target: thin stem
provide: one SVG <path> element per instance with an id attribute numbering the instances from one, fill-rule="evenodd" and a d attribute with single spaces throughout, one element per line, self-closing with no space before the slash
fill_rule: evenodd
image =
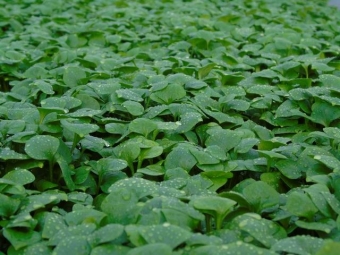
<path id="1" fill-rule="evenodd" d="M 140 169 L 142 167 L 143 159 L 144 158 L 138 157 L 137 169 Z"/>
<path id="2" fill-rule="evenodd" d="M 305 67 L 304 65 L 304 68 L 306 75 L 307 80 L 309 78 L 308 67 L 309 66 Z"/>
<path id="3" fill-rule="evenodd" d="M 152 138 L 151 138 L 154 142 L 159 132 L 157 129 L 153 131 L 152 134 Z"/>
<path id="4" fill-rule="evenodd" d="M 211 216 L 209 215 L 205 215 L 206 230 L 206 234 L 207 233 L 211 232 L 212 229 L 211 224 Z"/>
<path id="5" fill-rule="evenodd" d="M 71 150 L 71 154 L 73 152 L 76 147 L 78 143 L 81 139 L 81 137 L 77 134 L 75 132 L 72 145 Z"/>
<path id="6" fill-rule="evenodd" d="M 222 226 L 223 219 L 224 218 L 219 215 L 217 215 L 215 219 L 216 223 L 216 230 L 220 230 Z"/>
<path id="7" fill-rule="evenodd" d="M 127 164 L 129 165 L 128 166 L 131 172 L 131 176 L 133 176 L 135 174 L 135 170 L 132 162 Z"/>
<path id="8" fill-rule="evenodd" d="M 53 168 L 54 164 L 53 160 L 49 160 L 49 178 L 52 183 L 53 181 Z"/>

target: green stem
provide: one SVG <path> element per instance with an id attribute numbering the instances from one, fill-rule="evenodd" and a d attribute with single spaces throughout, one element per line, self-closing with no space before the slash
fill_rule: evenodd
<path id="1" fill-rule="evenodd" d="M 217 215 L 215 219 L 216 226 L 216 230 L 220 230 L 222 226 L 223 219 L 224 218 L 219 215 Z"/>
<path id="2" fill-rule="evenodd" d="M 154 142 L 159 132 L 157 129 L 153 131 L 152 135 L 152 139 Z"/>
<path id="3" fill-rule="evenodd" d="M 137 169 L 140 169 L 142 167 L 143 159 L 144 158 L 138 157 Z"/>
<path id="4" fill-rule="evenodd" d="M 212 232 L 210 231 L 212 230 L 211 223 L 211 216 L 210 215 L 206 215 L 205 219 L 206 227 L 206 233 Z"/>
<path id="5" fill-rule="evenodd" d="M 268 157 L 267 160 L 267 172 L 270 172 L 270 168 L 271 168 L 273 162 L 272 158 Z"/>
<path id="6" fill-rule="evenodd" d="M 49 163 L 49 178 L 52 183 L 53 181 L 53 168 L 54 164 L 53 160 L 50 160 Z"/>
<path id="7" fill-rule="evenodd" d="M 129 165 L 128 166 L 131 172 L 131 176 L 133 176 L 135 174 L 135 170 L 132 162 L 127 164 Z"/>
<path id="8" fill-rule="evenodd" d="M 304 68 L 306 75 L 307 80 L 309 78 L 308 67 L 309 66 L 305 67 L 304 65 Z"/>
<path id="9" fill-rule="evenodd" d="M 76 147 L 78 143 L 81 139 L 81 137 L 77 134 L 75 132 L 72 145 L 71 150 L 71 154 L 73 152 Z"/>

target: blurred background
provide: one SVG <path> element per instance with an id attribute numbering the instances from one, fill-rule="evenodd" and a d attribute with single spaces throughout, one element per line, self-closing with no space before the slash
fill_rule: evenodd
<path id="1" fill-rule="evenodd" d="M 337 6 L 339 9 L 340 7 L 340 0 L 330 0 L 329 3 L 330 5 Z"/>

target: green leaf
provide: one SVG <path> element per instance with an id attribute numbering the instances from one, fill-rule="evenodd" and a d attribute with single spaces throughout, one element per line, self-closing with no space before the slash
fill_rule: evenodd
<path id="1" fill-rule="evenodd" d="M 287 100 L 279 106 L 276 110 L 275 118 L 281 118 L 295 116 L 308 117 L 304 113 L 300 111 L 299 106 L 296 102 L 291 100 Z"/>
<path id="2" fill-rule="evenodd" d="M 64 249 L 70 245 L 72 245 L 67 242 L 70 238 L 77 240 L 77 237 L 81 237 L 81 238 L 82 240 L 86 240 L 88 236 L 92 234 L 95 230 L 96 229 L 96 225 L 92 223 L 85 223 L 87 224 L 82 224 L 80 225 L 63 228 L 50 238 L 48 244 L 52 246 L 59 245 Z M 87 247 L 84 242 L 80 240 L 80 243 L 84 243 L 84 247 Z M 77 247 L 78 250 L 81 247 Z M 86 239 L 82 239 L 84 237 Z"/>
<path id="3" fill-rule="evenodd" d="M 273 151 L 258 150 L 259 154 L 262 155 L 263 155 L 270 159 L 287 159 L 287 157 L 279 153 L 277 153 Z"/>
<path id="4" fill-rule="evenodd" d="M 302 177 L 302 170 L 301 166 L 298 162 L 291 160 L 286 159 L 288 160 L 283 159 L 285 160 L 280 160 L 275 163 L 275 165 L 283 175 L 290 179 L 297 179 L 301 177 Z"/>
<path id="5" fill-rule="evenodd" d="M 324 220 L 321 222 L 309 222 L 298 220 L 294 223 L 299 227 L 305 229 L 319 231 L 325 232 L 325 233 L 329 234 L 332 230 L 336 228 L 336 224 L 334 220 L 328 219 L 329 220 Z"/>
<path id="6" fill-rule="evenodd" d="M 109 188 L 109 192 L 112 192 L 118 189 L 119 190 L 123 188 L 132 191 L 137 195 L 138 199 L 140 199 L 147 196 L 158 194 L 158 185 L 157 185 L 153 182 L 152 181 L 140 178 L 130 178 L 128 179 L 124 179 L 119 181 L 115 183 Z"/>
<path id="7" fill-rule="evenodd" d="M 202 246 L 195 248 L 191 251 L 191 254 L 200 255 L 231 255 L 238 254 L 257 255 L 261 254 L 262 255 L 274 255 L 278 253 L 276 253 L 263 248 L 260 248 L 254 245 L 242 242 L 243 241 L 239 241 L 235 242 L 222 245 L 208 245 Z"/>
<path id="8" fill-rule="evenodd" d="M 21 120 L 1 120 L 0 123 L 0 129 L 2 134 L 15 134 L 20 132 L 24 130 L 26 125 L 25 121 Z"/>
<path id="9" fill-rule="evenodd" d="M 233 175 L 231 172 L 217 171 L 209 171 L 207 172 L 200 173 L 202 174 L 200 175 L 206 178 L 207 178 L 213 182 L 213 186 L 210 187 L 209 190 L 214 191 L 215 191 L 227 183 L 228 179 L 233 177 Z"/>
<path id="10" fill-rule="evenodd" d="M 66 230 L 67 228 L 66 222 L 64 221 L 63 217 L 59 214 L 50 212 L 46 212 L 46 217 L 45 215 L 44 222 L 42 232 L 42 238 L 47 239 L 51 238 L 60 231 L 62 230 Z"/>
<path id="11" fill-rule="evenodd" d="M 142 102 L 143 100 L 143 99 L 140 95 L 129 89 L 119 89 L 115 91 L 117 92 L 116 93 L 118 97 L 118 98 L 122 98 L 131 101 Z"/>
<path id="12" fill-rule="evenodd" d="M 56 160 L 59 165 L 60 169 L 62 173 L 63 178 L 66 184 L 66 185 L 70 191 L 76 190 L 75 189 L 76 187 L 73 180 L 71 176 L 72 176 L 71 168 L 70 168 L 68 163 L 62 155 L 58 154 L 56 156 Z"/>
<path id="13" fill-rule="evenodd" d="M 327 87 L 336 90 L 334 91 L 339 91 L 339 89 L 338 85 L 340 81 L 340 77 L 337 76 L 332 74 L 323 74 L 319 76 L 319 80 L 323 83 L 323 85 Z"/>
<path id="14" fill-rule="evenodd" d="M 33 85 L 35 86 L 44 93 L 47 94 L 52 95 L 56 92 L 53 91 L 53 86 L 49 83 L 48 83 L 43 80 L 36 80 L 35 82 L 31 84 L 31 86 Z"/>
<path id="15" fill-rule="evenodd" d="M 72 88 L 80 84 L 82 79 L 86 78 L 86 74 L 84 70 L 82 68 L 74 66 L 70 66 L 65 68 L 63 76 L 63 80 L 66 86 Z"/>
<path id="16" fill-rule="evenodd" d="M 241 231 L 245 237 L 244 240 L 250 241 L 254 239 L 265 247 L 269 248 L 273 245 L 279 240 L 287 237 L 287 234 L 283 227 L 276 223 L 272 221 L 262 218 L 257 214 L 246 213 L 236 217 L 230 225 L 230 228 L 237 231 Z M 248 235 L 244 234 L 247 233 Z"/>
<path id="17" fill-rule="evenodd" d="M 85 208 L 80 208 L 76 210 L 74 210 L 66 215 L 65 218 L 64 218 L 68 226 L 72 226 L 79 225 L 83 223 L 87 223 L 89 222 L 94 223 L 99 225 L 101 222 L 106 216 L 106 214 L 102 212 L 93 209 Z"/>
<path id="18" fill-rule="evenodd" d="M 250 205 L 246 199 L 243 195 L 237 192 L 233 191 L 229 191 L 227 192 L 223 192 L 219 194 L 221 197 L 225 197 L 230 199 L 233 200 L 238 203 L 240 207 L 244 207 L 249 208 L 250 206 Z"/>
<path id="19" fill-rule="evenodd" d="M 164 223 L 163 225 L 142 226 L 138 226 L 137 230 L 140 236 L 145 240 L 147 244 L 150 244 L 163 243 L 168 245 L 173 249 L 183 243 L 188 239 L 189 239 L 192 234 L 188 231 L 180 227 L 172 225 L 168 223 Z M 127 229 L 128 236 L 130 231 L 132 230 Z"/>
<path id="20" fill-rule="evenodd" d="M 137 118 L 130 122 L 130 123 L 128 127 L 130 132 L 133 132 L 144 135 L 146 137 L 152 132 L 157 129 L 157 124 L 153 121 L 149 119 L 143 118 Z"/>
<path id="21" fill-rule="evenodd" d="M 35 176 L 29 171 L 24 169 L 15 169 L 17 170 L 13 170 L 4 175 L 2 178 L 13 181 L 14 182 L 21 185 L 25 185 L 31 183 L 35 180 Z"/>
<path id="22" fill-rule="evenodd" d="M 204 110 L 204 114 L 205 113 L 218 121 L 219 124 L 226 123 L 242 124 L 243 120 L 240 116 L 232 116 L 222 112 L 216 111 Z"/>
<path id="23" fill-rule="evenodd" d="M 317 255 L 337 255 L 340 248 L 340 246 L 339 242 L 337 242 L 330 240 L 326 240 L 328 241 L 325 241 L 319 250 L 314 254 Z"/>
<path id="24" fill-rule="evenodd" d="M 328 127 L 332 121 L 339 118 L 340 116 L 340 107 L 331 105 L 330 103 L 323 101 L 319 101 L 318 99 L 312 106 L 312 112 L 311 117 L 314 122 L 321 124 L 326 127 Z"/>
<path id="25" fill-rule="evenodd" d="M 208 64 L 204 66 L 199 69 L 198 70 L 198 78 L 201 79 L 205 78 L 216 65 L 215 63 L 212 63 Z"/>
<path id="26" fill-rule="evenodd" d="M 46 192 L 39 194 L 31 195 L 29 196 L 24 200 L 21 208 L 20 211 L 22 215 L 25 215 L 25 213 L 29 213 L 40 209 L 45 207 L 46 205 L 59 203 L 61 201 L 66 201 L 67 197 L 65 193 L 60 192 L 60 193 L 56 192 L 48 191 L 50 192 Z"/>
<path id="27" fill-rule="evenodd" d="M 50 255 L 52 251 L 51 252 L 51 248 L 45 243 L 47 242 L 38 242 L 40 243 L 36 243 L 24 249 L 24 254 L 27 255 L 34 255 L 38 254 L 43 255 Z"/>
<path id="28" fill-rule="evenodd" d="M 119 134 L 123 135 L 127 130 L 127 125 L 122 123 L 109 123 L 105 125 L 105 130 L 109 133 L 115 134 Z"/>
<path id="29" fill-rule="evenodd" d="M 1 217 L 5 217 L 7 218 L 13 215 L 17 211 L 19 207 L 21 202 L 20 199 L 10 197 L 0 193 L 0 215 Z"/>
<path id="30" fill-rule="evenodd" d="M 34 78 L 32 79 L 46 78 L 47 71 L 43 68 L 40 66 L 34 65 L 27 69 L 23 75 L 26 78 Z"/>
<path id="31" fill-rule="evenodd" d="M 114 255 L 127 254 L 130 249 L 131 251 L 131 248 L 124 246 L 113 244 L 107 243 L 109 244 L 104 244 L 93 248 L 91 252 L 91 255 Z"/>
<path id="32" fill-rule="evenodd" d="M 158 164 L 154 164 L 152 165 L 148 165 L 148 166 L 144 168 L 140 168 L 136 171 L 139 173 L 140 173 L 151 176 L 163 176 L 165 174 L 165 170 L 164 167 Z"/>
<path id="33" fill-rule="evenodd" d="M 199 197 L 194 197 L 190 202 L 193 206 L 195 208 L 201 212 L 210 215 L 215 218 L 216 224 L 216 228 L 219 229 L 221 228 L 223 220 L 229 212 L 231 212 L 236 204 L 236 202 L 230 199 L 222 197 L 214 196 L 197 196 Z"/>
<path id="34" fill-rule="evenodd" d="M 190 239 L 186 241 L 187 245 L 193 247 L 204 245 L 221 245 L 223 241 L 222 239 L 218 237 L 213 235 L 211 236 L 204 235 L 200 233 L 195 233 L 197 234 L 193 234 Z"/>
<path id="35" fill-rule="evenodd" d="M 103 158 L 99 160 L 98 159 L 97 165 L 99 172 L 106 173 L 104 172 L 113 171 L 119 171 L 124 169 L 127 167 L 127 163 L 125 160 L 113 158 Z"/>
<path id="36" fill-rule="evenodd" d="M 73 192 L 69 192 L 68 195 L 68 201 L 78 204 L 85 205 L 92 205 L 93 199 L 93 197 L 89 194 L 82 192 L 75 191 Z"/>
<path id="37" fill-rule="evenodd" d="M 186 92 L 182 85 L 176 84 L 168 84 L 164 89 L 157 91 L 153 92 L 150 96 L 151 100 L 161 104 L 165 104 L 168 105 L 176 101 L 178 101 L 186 96 Z"/>
<path id="38" fill-rule="evenodd" d="M 283 252 L 301 255 L 313 254 L 317 251 L 323 246 L 324 242 L 322 239 L 309 236 L 296 236 L 294 237 L 290 237 L 280 240 L 271 247 L 271 250 L 278 252 Z"/>
<path id="39" fill-rule="evenodd" d="M 205 150 L 208 153 L 214 157 L 218 159 L 223 161 L 227 159 L 226 153 L 225 153 L 221 150 L 219 146 L 215 145 L 211 145 L 213 146 L 207 146 Z"/>
<path id="40" fill-rule="evenodd" d="M 340 139 L 340 129 L 336 127 L 330 127 L 326 128 L 323 128 L 323 130 L 325 133 L 326 134 L 330 137 L 334 139 Z"/>
<path id="41" fill-rule="evenodd" d="M 189 149 L 190 153 L 194 156 L 197 161 L 198 164 L 218 164 L 220 161 L 216 158 L 214 157 L 210 154 L 204 151 L 199 150 L 195 149 Z"/>
<path id="42" fill-rule="evenodd" d="M 139 155 L 141 151 L 140 146 L 139 148 L 138 144 L 131 142 L 126 142 L 121 144 L 115 148 L 115 154 L 120 158 L 128 162 L 128 164 L 131 164 Z"/>
<path id="43" fill-rule="evenodd" d="M 122 105 L 131 115 L 135 116 L 139 116 L 143 114 L 144 112 L 144 108 L 140 103 L 132 101 L 125 101 Z"/>
<path id="44" fill-rule="evenodd" d="M 16 152 L 7 147 L 3 148 L 0 148 L 0 159 L 7 160 L 13 160 L 11 159 L 19 160 L 23 160 L 28 158 L 27 155 L 19 153 Z"/>
<path id="45" fill-rule="evenodd" d="M 145 159 L 149 159 L 154 158 L 160 156 L 163 152 L 163 148 L 160 146 L 153 146 L 155 147 L 148 148 L 141 150 L 141 152 L 139 156 L 139 158 L 143 160 Z"/>
<path id="46" fill-rule="evenodd" d="M 328 167 L 329 168 L 335 170 L 340 170 L 340 161 L 336 158 L 332 156 L 322 155 L 316 155 L 315 154 L 314 159 L 322 163 Z"/>
<path id="47" fill-rule="evenodd" d="M 244 100 L 238 99 L 234 99 L 229 101 L 224 105 L 230 109 L 231 109 L 238 111 L 245 111 L 249 109 L 250 105 L 250 103 Z"/>
<path id="48" fill-rule="evenodd" d="M 99 244 L 108 243 L 113 241 L 121 237 L 124 233 L 124 226 L 119 224 L 108 224 L 104 226 L 93 232 L 89 238 L 91 244 L 96 246 Z"/>
<path id="49" fill-rule="evenodd" d="M 315 206 L 314 204 L 309 197 L 305 194 L 300 192 L 294 191 L 288 195 L 286 206 L 287 211 L 294 215 L 301 217 L 304 217 L 308 219 L 312 219 L 313 218 L 315 213 L 319 211 L 318 210 Z"/>
<path id="50" fill-rule="evenodd" d="M 25 152 L 32 158 L 39 160 L 47 160 L 52 161 L 59 147 L 59 139 L 56 138 L 48 135 L 37 135 L 28 140 L 25 145 Z"/>
<path id="51" fill-rule="evenodd" d="M 15 229 L 8 228 L 4 228 L 3 231 L 3 235 L 12 245 L 16 250 L 31 245 L 40 241 L 41 237 L 40 233 L 37 232 L 32 230 L 28 230 L 24 231 Z"/>
<path id="52" fill-rule="evenodd" d="M 246 153 L 251 149 L 257 144 L 261 141 L 260 140 L 256 138 L 243 138 L 238 145 L 234 147 L 235 152 L 240 153 Z"/>
<path id="53" fill-rule="evenodd" d="M 100 110 L 96 110 L 89 108 L 91 109 L 83 108 L 85 109 L 81 109 L 74 111 L 76 112 L 68 113 L 67 116 L 76 118 L 83 117 L 92 117 L 101 115 L 102 111 Z"/>
<path id="54" fill-rule="evenodd" d="M 75 98 L 81 101 L 81 106 L 82 108 L 86 108 L 96 110 L 100 110 L 101 108 L 100 103 L 93 97 L 89 95 L 85 94 L 77 94 Z"/>
<path id="55" fill-rule="evenodd" d="M 103 201 L 101 205 L 101 210 L 108 215 L 107 219 L 109 223 L 114 223 L 126 225 L 135 223 L 137 220 L 139 209 L 137 204 L 138 202 L 138 197 L 136 193 L 132 190 L 125 188 L 121 187 L 119 188 L 111 189 L 109 194 Z"/>
<path id="56" fill-rule="evenodd" d="M 193 112 L 189 113 L 186 113 L 182 115 L 180 120 L 179 123 L 177 122 L 179 125 L 177 129 L 176 128 L 176 132 L 182 133 L 187 132 L 193 129 L 196 124 L 203 121 L 201 114 Z"/>
<path id="57" fill-rule="evenodd" d="M 90 245 L 87 240 L 87 236 L 70 236 L 60 241 L 53 251 L 53 254 L 58 255 L 63 255 L 68 253 L 75 254 L 84 255 L 88 255 L 91 253 L 91 249 Z"/>
<path id="58" fill-rule="evenodd" d="M 231 130 L 217 129 L 212 129 L 214 130 L 209 130 L 207 133 L 210 135 L 206 141 L 205 145 L 208 146 L 212 146 L 216 145 L 220 147 L 224 152 L 227 152 L 238 145 L 241 141 L 242 138 L 240 133 L 236 131 Z"/>
<path id="59" fill-rule="evenodd" d="M 74 123 L 70 122 L 67 120 L 61 120 L 60 122 L 64 128 L 80 136 L 81 137 L 83 137 L 98 130 L 99 128 L 96 124 L 80 123 Z"/>
<path id="60" fill-rule="evenodd" d="M 179 167 L 189 172 L 194 166 L 197 162 L 194 156 L 190 153 L 189 149 L 184 146 L 179 146 L 175 148 L 174 148 L 166 157 L 164 165 L 166 169 L 170 169 Z"/>
<path id="61" fill-rule="evenodd" d="M 280 201 L 279 193 L 271 186 L 264 182 L 260 181 L 256 181 L 245 187 L 242 191 L 242 193 L 247 200 L 247 201 L 251 206 L 254 211 L 260 214 L 273 207 L 275 207 L 279 205 L 279 199 Z"/>
<path id="62" fill-rule="evenodd" d="M 162 243 L 152 243 L 154 244 L 149 244 L 139 247 L 133 249 L 128 252 L 127 255 L 148 255 L 153 253 L 156 252 L 163 255 L 170 255 L 172 254 L 172 250 L 170 246 L 166 244 Z"/>

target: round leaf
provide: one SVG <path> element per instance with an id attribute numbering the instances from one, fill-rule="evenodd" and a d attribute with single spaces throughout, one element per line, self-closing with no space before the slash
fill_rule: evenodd
<path id="1" fill-rule="evenodd" d="M 82 79 L 86 78 L 86 74 L 84 70 L 82 68 L 78 67 L 74 66 L 76 67 L 69 67 L 65 68 L 65 71 L 63 75 L 63 80 L 65 84 L 69 87 L 74 87 L 78 85 Z"/>
<path id="2" fill-rule="evenodd" d="M 25 152 L 32 158 L 39 160 L 51 160 L 55 157 L 54 156 L 58 149 L 60 143 L 58 139 L 54 137 L 47 135 L 37 135 L 28 140 L 25 145 Z"/>

